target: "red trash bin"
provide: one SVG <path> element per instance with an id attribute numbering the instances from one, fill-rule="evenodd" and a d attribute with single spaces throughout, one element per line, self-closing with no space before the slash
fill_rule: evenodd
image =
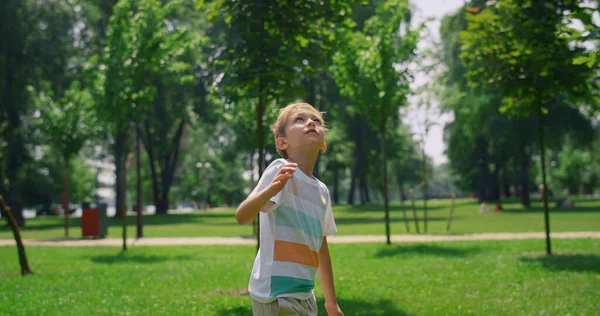
<path id="1" fill-rule="evenodd" d="M 106 213 L 105 208 L 83 208 L 81 220 L 82 234 L 83 237 L 105 237 L 107 230 L 107 218 Z"/>

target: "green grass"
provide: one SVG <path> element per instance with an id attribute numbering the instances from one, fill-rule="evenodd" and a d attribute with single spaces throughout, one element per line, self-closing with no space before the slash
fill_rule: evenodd
<path id="1" fill-rule="evenodd" d="M 336 286 L 340 305 L 347 315 L 595 315 L 600 309 L 600 241 L 587 239 L 553 241 L 555 256 L 542 256 L 543 240 L 446 242 L 442 243 L 385 245 L 379 244 L 331 244 Z M 27 253 L 35 275 L 23 278 L 18 275 L 18 263 L 15 247 L 0 247 L 0 307 L 0 315 L 96 315 L 100 314 L 157 315 L 251 315 L 250 297 L 230 295 L 230 291 L 246 288 L 255 250 L 254 246 L 170 246 L 166 247 L 133 247 L 123 255 L 117 247 L 27 247 Z M 317 284 L 316 293 L 321 315 L 325 315 L 322 292 Z"/>
<path id="2" fill-rule="evenodd" d="M 538 232 L 544 230 L 542 209 L 540 201 L 534 201 L 531 209 L 525 209 L 516 201 L 503 202 L 504 212 L 479 214 L 479 203 L 471 199 L 462 199 L 456 201 L 450 233 L 517 232 Z M 233 209 L 225 209 L 181 214 L 144 216 L 144 236 L 149 237 L 240 236 L 252 236 L 251 225 L 236 225 Z M 334 206 L 334 213 L 339 235 L 381 235 L 385 233 L 383 221 L 383 207 L 377 203 L 361 206 Z M 551 209 L 551 228 L 552 232 L 569 231 L 597 231 L 600 227 L 600 200 L 576 200 L 576 207 L 572 209 Z M 64 237 L 64 221 L 62 217 L 50 216 L 27 220 L 22 236 L 26 239 L 55 239 Z M 451 201 L 445 200 L 434 200 L 428 202 L 428 233 L 444 234 Z M 391 203 L 391 234 L 405 234 L 406 230 L 400 203 Z M 119 238 L 122 232 L 121 219 L 110 219 L 108 237 Z M 70 220 L 70 237 L 81 238 L 80 218 Z M 134 237 L 136 233 L 135 217 L 128 217 L 128 236 Z M 0 239 L 12 239 L 12 232 L 3 224 L 0 228 Z M 421 232 L 423 232 L 423 201 L 418 201 L 417 208 Z M 412 221 L 412 212 L 407 204 L 407 214 Z M 414 223 L 410 222 L 410 233 L 415 233 Z"/>

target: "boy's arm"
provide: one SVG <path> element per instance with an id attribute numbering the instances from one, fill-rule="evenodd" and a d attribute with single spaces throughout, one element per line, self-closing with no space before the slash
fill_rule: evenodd
<path id="1" fill-rule="evenodd" d="M 262 191 L 249 197 L 241 203 L 236 212 L 236 220 L 238 224 L 245 224 L 251 221 L 269 201 L 274 194 L 267 187 Z"/>
<path id="2" fill-rule="evenodd" d="M 325 299 L 325 307 L 328 315 L 343 315 L 343 313 L 338 305 L 335 291 L 332 267 L 330 255 L 328 247 L 327 238 L 323 237 L 322 245 L 319 251 L 319 262 L 317 271 L 321 286 Z"/>
<path id="3" fill-rule="evenodd" d="M 292 177 L 297 165 L 289 163 L 283 166 L 278 172 L 273 179 L 272 182 L 261 191 L 248 197 L 247 199 L 242 202 L 236 211 L 236 221 L 240 224 L 245 224 L 251 221 L 269 201 L 274 196 L 283 189 L 288 180 Z"/>

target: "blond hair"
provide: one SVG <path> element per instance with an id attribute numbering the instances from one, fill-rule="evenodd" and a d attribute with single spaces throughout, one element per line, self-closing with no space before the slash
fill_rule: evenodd
<path id="1" fill-rule="evenodd" d="M 324 112 L 320 112 L 311 105 L 307 103 L 295 103 L 287 106 L 281 109 L 280 110 L 278 117 L 274 124 L 271 126 L 271 130 L 274 136 L 275 140 L 280 137 L 285 137 L 285 131 L 288 126 L 289 118 L 298 113 L 307 113 L 314 114 L 321 120 L 323 128 L 326 130 L 325 126 L 325 122 L 323 118 Z M 281 150 L 277 147 L 277 151 L 280 156 L 287 159 L 287 154 L 285 150 Z"/>

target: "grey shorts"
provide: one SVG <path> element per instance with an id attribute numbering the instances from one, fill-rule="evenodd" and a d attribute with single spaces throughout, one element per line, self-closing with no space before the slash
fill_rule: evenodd
<path id="1" fill-rule="evenodd" d="M 268 304 L 261 303 L 253 299 L 252 304 L 253 316 L 290 316 L 294 315 L 303 316 L 313 316 L 317 315 L 317 305 L 315 297 L 313 295 L 311 298 L 304 300 L 300 300 L 288 297 L 280 297 L 276 300 Z"/>

